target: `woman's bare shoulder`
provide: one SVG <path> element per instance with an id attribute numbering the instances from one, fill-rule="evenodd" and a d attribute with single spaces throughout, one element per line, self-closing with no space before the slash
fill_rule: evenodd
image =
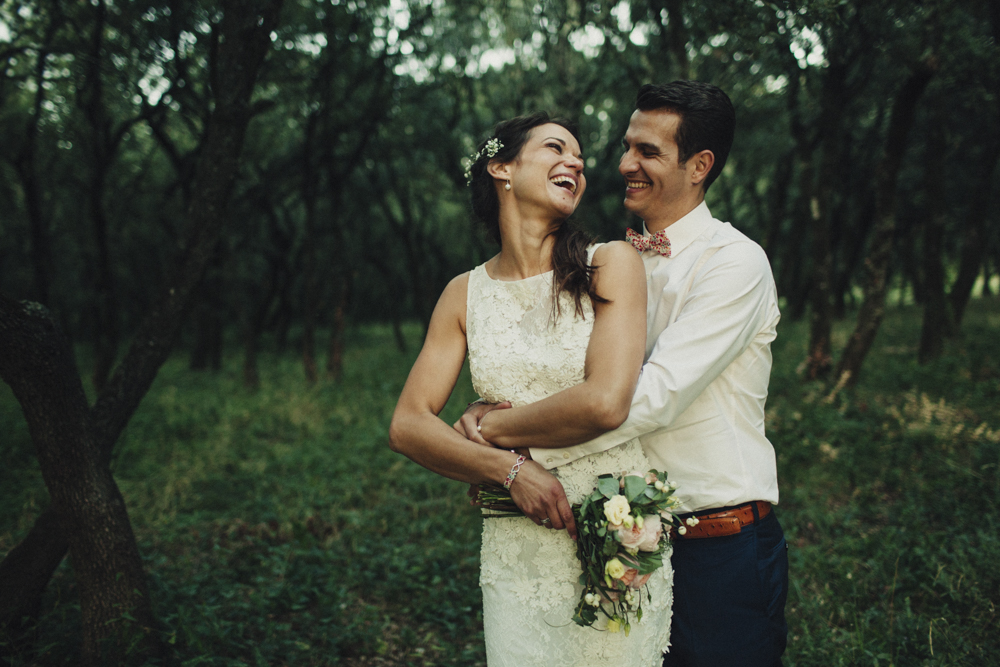
<path id="1" fill-rule="evenodd" d="M 641 266 L 642 261 L 639 255 L 631 244 L 625 241 L 619 241 L 615 240 L 603 244 L 595 251 L 593 261 L 594 265 L 598 267 L 607 266 L 612 269 L 619 268 L 625 268 Z"/>

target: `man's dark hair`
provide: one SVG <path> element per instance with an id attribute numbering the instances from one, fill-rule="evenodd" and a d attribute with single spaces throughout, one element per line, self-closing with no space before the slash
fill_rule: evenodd
<path id="1" fill-rule="evenodd" d="M 731 148 L 735 130 L 735 110 L 729 97 L 719 87 L 704 82 L 685 80 L 678 80 L 667 84 L 647 84 L 641 87 L 637 95 L 636 110 L 647 111 L 663 109 L 678 114 L 681 119 L 676 132 L 675 140 L 678 146 L 680 163 L 684 163 L 695 154 L 706 149 L 712 151 L 714 158 L 713 166 L 703 183 L 706 192 L 722 171 Z"/>

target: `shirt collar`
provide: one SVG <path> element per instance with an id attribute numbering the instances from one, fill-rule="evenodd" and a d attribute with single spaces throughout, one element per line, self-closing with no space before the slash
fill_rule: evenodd
<path id="1" fill-rule="evenodd" d="M 696 239 L 718 223 L 713 218 L 705 202 L 703 201 L 687 214 L 666 228 L 665 232 L 670 240 L 671 256 L 675 256 L 681 252 Z M 643 222 L 643 235 L 650 235 Z"/>

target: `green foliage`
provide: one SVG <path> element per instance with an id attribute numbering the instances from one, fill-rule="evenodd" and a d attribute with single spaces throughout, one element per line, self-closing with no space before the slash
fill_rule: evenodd
<path id="1" fill-rule="evenodd" d="M 115 469 L 150 573 L 152 596 L 175 661 L 185 665 L 483 665 L 478 564 L 480 517 L 468 504 L 463 485 L 444 480 L 391 453 L 385 442 L 389 416 L 414 355 L 397 353 L 389 328 L 365 327 L 351 331 L 342 383 L 303 388 L 297 364 L 285 355 L 263 357 L 260 391 L 243 390 L 235 367 L 213 375 L 191 373 L 178 358 L 167 364 L 116 450 Z M 974 301 L 963 340 L 953 342 L 942 360 L 922 367 L 913 362 L 920 313 L 910 308 L 891 312 L 871 358 L 871 371 L 851 394 L 813 382 L 803 385 L 794 368 L 806 345 L 805 325 L 784 322 L 774 349 L 776 363 L 768 406 L 768 431 L 777 451 L 782 498 L 778 512 L 789 539 L 792 585 L 786 611 L 790 627 L 787 665 L 985 665 L 1000 649 L 997 626 L 1000 494 L 1000 361 L 994 346 L 1000 304 Z M 17 405 L 5 388 L 0 398 L 4 462 L 0 501 L 11 510 L 0 518 L 0 553 L 15 545 L 47 502 Z M 74 664 L 79 617 L 72 571 L 67 561 L 49 587 L 37 642 L 19 655 L 14 664 Z M 443 417 L 452 421 L 473 393 L 464 378 Z M 841 322 L 834 335 L 847 336 L 850 324 Z M 417 328 L 405 332 L 416 343 Z"/>
<path id="2" fill-rule="evenodd" d="M 802 386 L 791 365 L 780 359 L 800 357 L 806 333 L 798 327 L 784 329 L 775 350 L 776 366 L 768 408 L 768 434 L 777 449 L 782 502 L 778 510 L 789 541 L 792 586 L 786 610 L 790 626 L 788 665 L 970 665 L 990 663 L 1000 646 L 995 632 L 1000 581 L 993 565 L 1000 556 L 997 515 L 1000 484 L 997 467 L 1000 456 L 1000 374 L 990 342 L 996 335 L 997 303 L 978 302 L 965 336 L 937 363 L 919 367 L 911 355 L 918 342 L 919 314 L 915 309 L 893 313 L 882 331 L 863 383 L 849 395 L 817 383 Z M 848 333 L 842 322 L 837 335 Z"/>
<path id="3" fill-rule="evenodd" d="M 295 664 L 300 665 L 363 664 L 376 655 L 392 664 L 470 665 L 482 660 L 480 597 L 477 586 L 479 521 L 460 485 L 438 478 L 391 452 L 387 445 L 388 421 L 413 357 L 397 353 L 389 330 L 368 328 L 352 332 L 342 383 L 303 391 L 300 368 L 289 358 L 265 358 L 259 392 L 243 390 L 237 368 L 227 368 L 215 376 L 189 373 L 181 359 L 169 361 L 120 443 L 113 463 L 151 579 L 151 591 L 163 632 L 179 665 Z M 2 500 L 19 511 L 5 513 L 0 529 L 0 553 L 14 546 L 46 503 L 26 434 L 21 435 L 16 403 L 5 391 L 1 400 L 4 433 L 15 432 L 18 469 L 6 468 Z M 74 664 L 79 616 L 72 573 L 67 562 L 50 585 L 39 643 L 14 664 Z M 466 378 L 445 414 L 455 418 L 470 398 L 471 388 Z"/>

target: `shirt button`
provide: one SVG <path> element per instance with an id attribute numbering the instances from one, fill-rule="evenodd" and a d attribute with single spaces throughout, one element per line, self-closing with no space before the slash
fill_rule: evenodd
<path id="1" fill-rule="evenodd" d="M 554 459 L 550 457 L 551 458 L 548 458 L 546 462 L 549 463 L 553 463 Z"/>
<path id="2" fill-rule="evenodd" d="M 566 459 L 570 458 L 570 456 L 568 452 L 564 452 L 566 453 L 563 453 L 563 458 Z"/>

